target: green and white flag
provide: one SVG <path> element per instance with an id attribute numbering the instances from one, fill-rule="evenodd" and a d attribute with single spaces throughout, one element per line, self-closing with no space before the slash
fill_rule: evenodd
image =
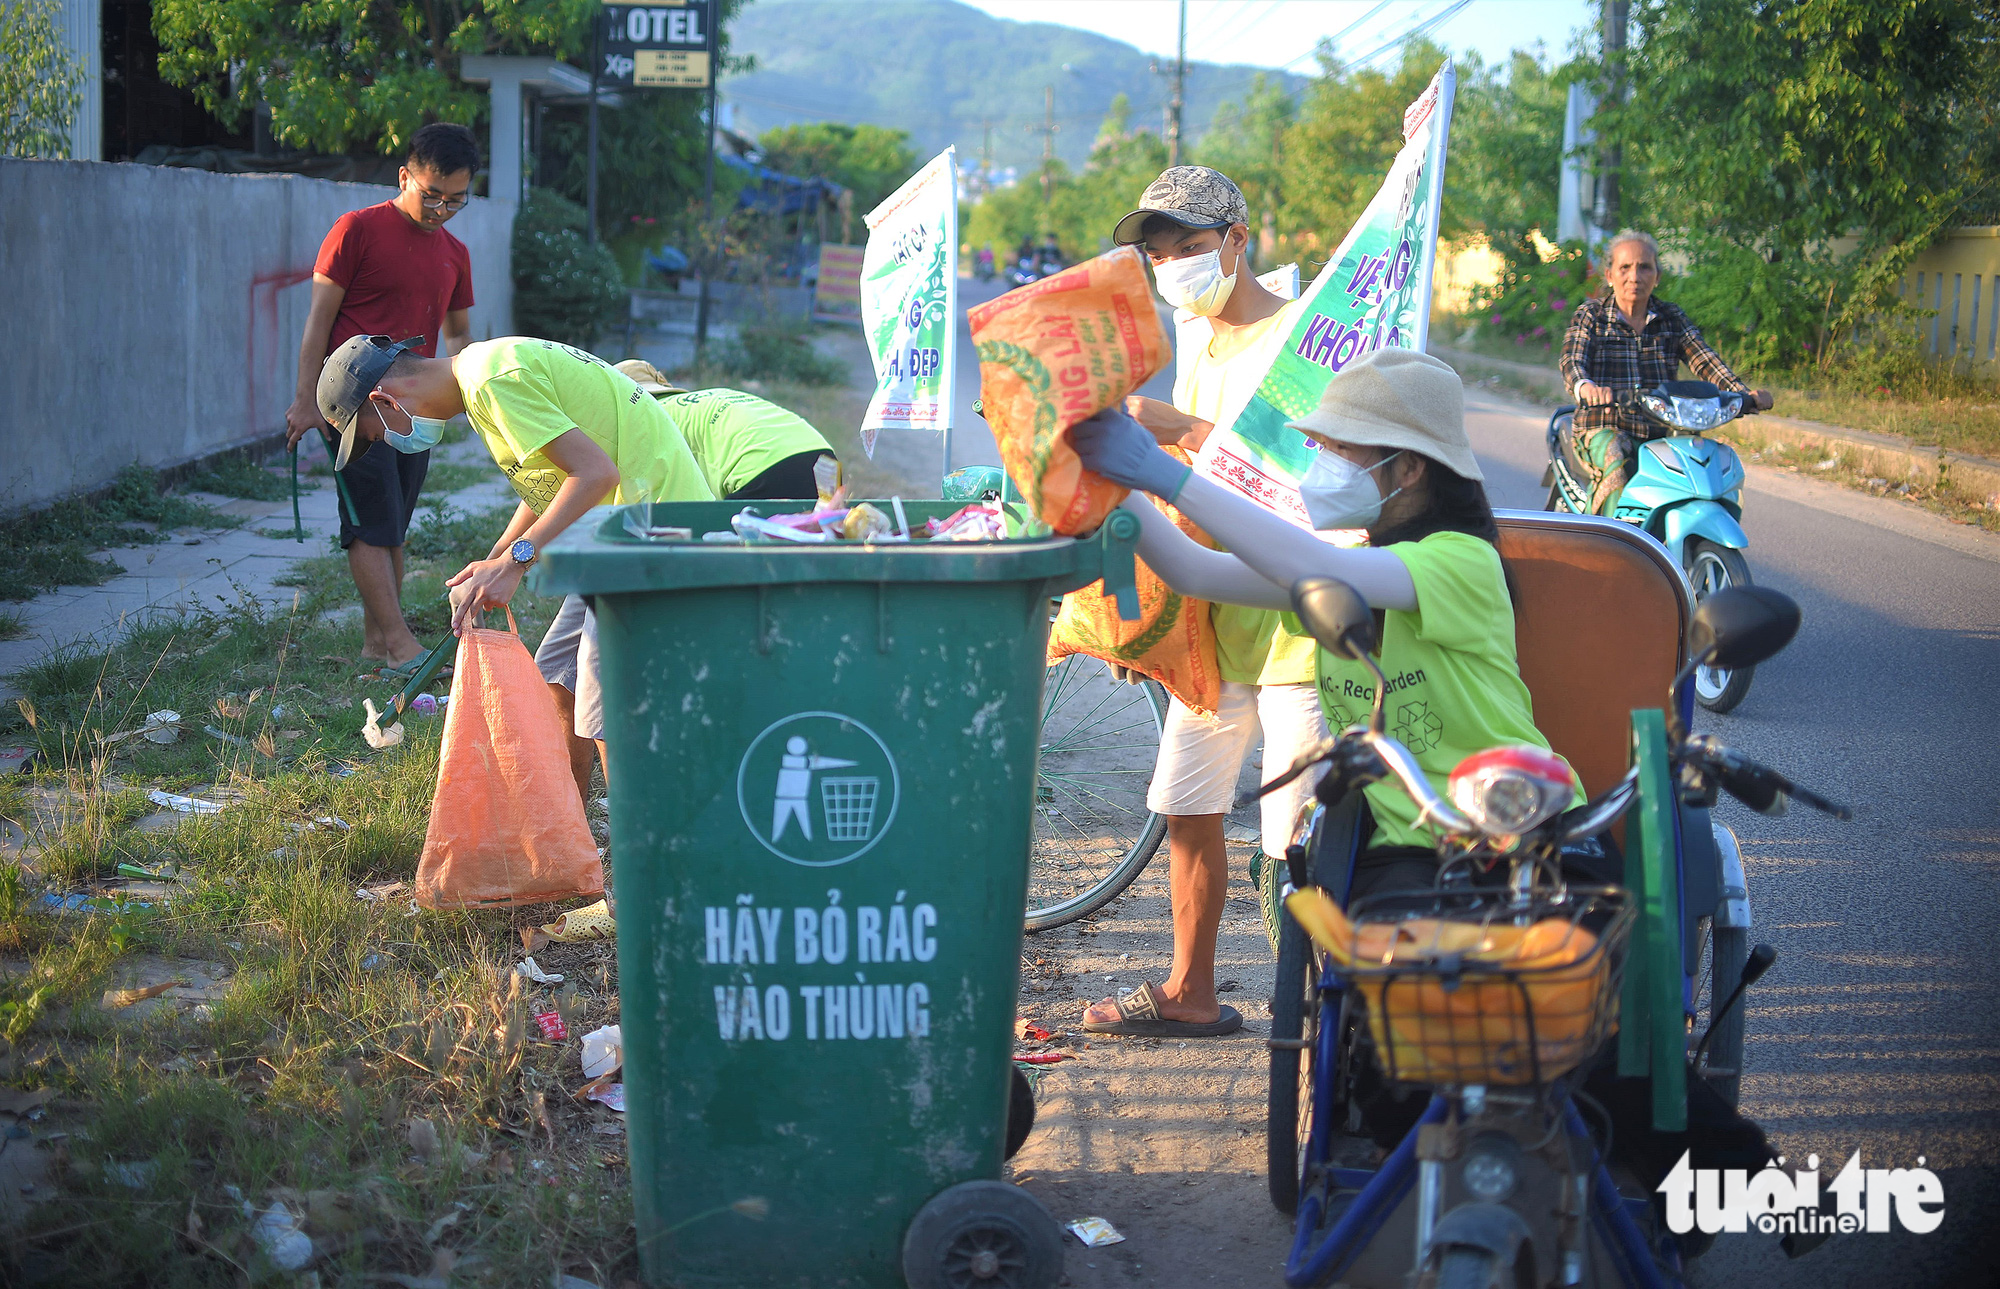
<path id="1" fill-rule="evenodd" d="M 956 326 L 957 193 L 954 150 L 948 147 L 865 217 L 869 231 L 861 280 L 862 321 L 878 383 L 860 430 L 864 450 L 871 458 L 877 432 L 883 429 L 948 430 L 952 408 Z"/>
<path id="2" fill-rule="evenodd" d="M 1423 350 L 1426 340 L 1437 244 L 1438 219 L 1455 82 L 1453 67 L 1447 60 L 1423 94 L 1404 111 L 1404 143 L 1383 185 L 1334 255 L 1308 289 L 1289 336 L 1246 405 L 1209 435 L 1195 464 L 1205 474 L 1300 525 L 1311 527 L 1296 487 L 1315 455 L 1306 437 L 1286 425 L 1312 411 L 1330 378 L 1361 355 L 1383 346 Z"/>

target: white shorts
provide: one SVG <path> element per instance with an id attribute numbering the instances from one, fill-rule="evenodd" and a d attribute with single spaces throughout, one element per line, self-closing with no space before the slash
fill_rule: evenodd
<path id="1" fill-rule="evenodd" d="M 1327 736 L 1327 727 L 1314 684 L 1256 685 L 1223 681 L 1216 721 L 1198 717 L 1177 700 L 1172 701 L 1162 734 L 1159 756 L 1147 798 L 1149 810 L 1173 816 L 1225 814 L 1232 810 L 1245 757 L 1261 735 L 1263 743 L 1262 782 L 1278 776 L 1302 753 Z M 1280 855 L 1290 841 L 1294 819 L 1325 769 L 1321 765 L 1261 800 L 1262 837 L 1275 839 L 1263 844 L 1266 854 Z"/>
<path id="2" fill-rule="evenodd" d="M 580 738 L 603 739 L 603 705 L 598 673 L 596 618 L 581 596 L 567 595 L 535 654 L 535 661 L 545 681 L 571 690 L 575 697 L 574 733 Z"/>

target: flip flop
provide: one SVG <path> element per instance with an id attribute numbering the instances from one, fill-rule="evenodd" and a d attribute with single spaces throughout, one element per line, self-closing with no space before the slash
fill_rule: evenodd
<path id="1" fill-rule="evenodd" d="M 615 922 L 608 910 L 606 901 L 601 900 L 595 904 L 562 914 L 554 923 L 544 925 L 538 929 L 552 942 L 570 943 L 615 939 Z"/>
<path id="2" fill-rule="evenodd" d="M 1121 1019 L 1114 1022 L 1084 1022 L 1080 1028 L 1087 1033 L 1114 1036 L 1176 1038 L 1195 1038 L 1218 1037 L 1236 1032 L 1242 1025 L 1242 1015 L 1235 1009 L 1223 1004 L 1217 1020 L 1207 1023 L 1169 1020 L 1162 1017 L 1159 1010 L 1159 997 L 1148 981 L 1132 992 L 1115 999 Z"/>

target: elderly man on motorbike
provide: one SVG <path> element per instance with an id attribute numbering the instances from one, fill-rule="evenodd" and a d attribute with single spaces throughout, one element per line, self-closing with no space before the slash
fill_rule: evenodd
<path id="1" fill-rule="evenodd" d="M 1683 310 L 1652 295 L 1659 279 L 1657 242 L 1647 233 L 1629 230 L 1615 234 L 1605 249 L 1606 294 L 1584 300 L 1575 311 L 1565 333 L 1560 369 L 1566 387 L 1579 406 L 1565 431 L 1573 454 L 1589 476 L 1592 513 L 1610 515 L 1622 490 L 1632 476 L 1635 445 L 1654 432 L 1640 416 L 1613 405 L 1617 392 L 1653 388 L 1675 377 L 1683 361 L 1700 377 L 1726 390 L 1752 393 L 1760 411 L 1772 407 L 1770 392 L 1750 389 L 1709 345 Z"/>

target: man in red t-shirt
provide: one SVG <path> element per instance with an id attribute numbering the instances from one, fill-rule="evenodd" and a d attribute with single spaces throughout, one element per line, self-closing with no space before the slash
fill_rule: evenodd
<path id="1" fill-rule="evenodd" d="M 385 334 L 397 340 L 415 339 L 410 351 L 427 357 L 455 355 L 470 339 L 468 311 L 474 302 L 468 250 L 442 227 L 466 202 L 479 155 L 474 137 L 465 126 L 441 123 L 423 127 L 413 137 L 394 199 L 341 216 L 323 242 L 315 266 L 310 307 L 301 345 L 295 401 L 287 412 L 288 444 L 295 448 L 305 432 L 328 429 L 317 408 L 316 390 L 325 358 L 351 336 Z M 429 451 L 406 453 L 359 441 L 351 460 L 344 451 L 335 461 L 341 520 L 340 539 L 363 604 L 363 660 L 380 663 L 384 678 L 408 679 L 425 651 L 402 617 L 403 542 L 429 465 Z"/>

